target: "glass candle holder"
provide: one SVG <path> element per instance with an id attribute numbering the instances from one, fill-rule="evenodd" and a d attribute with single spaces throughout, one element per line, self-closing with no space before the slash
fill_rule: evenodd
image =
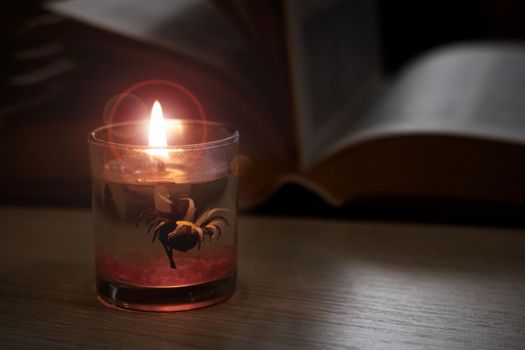
<path id="1" fill-rule="evenodd" d="M 237 179 L 231 173 L 232 163 L 238 151 L 238 132 L 218 122 L 189 121 L 165 121 L 169 146 L 160 148 L 148 147 L 148 123 L 124 123 L 105 126 L 91 132 L 88 140 L 92 174 L 92 200 L 96 261 L 96 280 L 98 297 L 104 304 L 122 308 L 152 311 L 172 311 L 193 309 L 216 303 L 230 297 L 235 290 L 236 268 L 236 223 Z"/>

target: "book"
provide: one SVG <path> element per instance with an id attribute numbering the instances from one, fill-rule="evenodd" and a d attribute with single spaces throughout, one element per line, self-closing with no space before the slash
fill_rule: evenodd
<path id="1" fill-rule="evenodd" d="M 88 68 L 92 86 L 103 86 L 92 100 L 100 102 L 137 81 L 158 78 L 176 81 L 188 87 L 200 99 L 210 118 L 236 125 L 240 128 L 242 152 L 250 161 L 240 184 L 240 208 L 256 207 L 270 198 L 284 186 L 291 183 L 307 188 L 335 208 L 353 202 L 383 200 L 395 206 L 400 198 L 426 199 L 430 198 L 473 201 L 493 206 L 525 204 L 524 168 L 519 156 L 525 151 L 525 123 L 522 93 L 525 88 L 525 48 L 517 44 L 469 43 L 441 48 L 427 53 L 409 64 L 397 77 L 390 79 L 382 74 L 374 3 L 370 1 L 235 1 L 182 0 L 176 1 L 66 0 L 48 3 L 50 11 L 70 20 L 67 25 L 74 29 L 55 36 L 65 47 L 75 47 L 79 70 Z M 184 116 L 193 114 L 191 104 L 178 97 L 168 101 L 167 114 Z"/>

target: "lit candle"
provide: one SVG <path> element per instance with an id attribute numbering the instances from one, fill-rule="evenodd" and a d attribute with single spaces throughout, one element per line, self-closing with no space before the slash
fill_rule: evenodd
<path id="1" fill-rule="evenodd" d="M 93 183 L 93 209 L 95 224 L 95 235 L 97 286 L 99 298 L 105 303 L 114 306 L 144 310 L 163 311 L 188 309 L 205 306 L 225 299 L 233 293 L 235 286 L 236 256 L 236 197 L 237 179 L 230 173 L 231 163 L 238 152 L 238 133 L 222 124 L 212 122 L 165 119 L 159 101 L 154 102 L 148 122 L 133 122 L 109 125 L 93 131 L 89 138 Z"/>

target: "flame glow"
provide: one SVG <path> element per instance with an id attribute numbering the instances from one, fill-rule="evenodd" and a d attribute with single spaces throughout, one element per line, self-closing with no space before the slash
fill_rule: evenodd
<path id="1" fill-rule="evenodd" d="M 152 108 L 151 113 L 149 128 L 149 146 L 154 147 L 167 147 L 166 126 L 161 105 L 160 105 L 159 101 L 155 101 Z"/>
<path id="2" fill-rule="evenodd" d="M 149 149 L 147 153 L 164 158 L 169 158 L 168 150 L 161 147 L 167 147 L 167 138 L 166 134 L 167 130 L 166 123 L 163 114 L 162 108 L 159 101 L 155 101 L 152 108 L 149 126 L 149 147 L 156 147 L 153 149 Z"/>

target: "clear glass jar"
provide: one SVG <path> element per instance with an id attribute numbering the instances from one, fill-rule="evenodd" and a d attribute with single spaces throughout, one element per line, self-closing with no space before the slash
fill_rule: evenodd
<path id="1" fill-rule="evenodd" d="M 232 164 L 238 152 L 239 133 L 224 124 L 201 121 L 171 121 L 167 120 L 168 147 L 152 148 L 147 146 L 148 124 L 134 122 L 109 125 L 94 130 L 88 138 L 92 175 L 92 200 L 96 261 L 97 296 L 104 304 L 124 308 L 152 311 L 172 311 L 192 309 L 209 305 L 223 300 L 232 295 L 235 289 L 236 267 L 236 223 L 237 179 L 232 173 Z"/>

